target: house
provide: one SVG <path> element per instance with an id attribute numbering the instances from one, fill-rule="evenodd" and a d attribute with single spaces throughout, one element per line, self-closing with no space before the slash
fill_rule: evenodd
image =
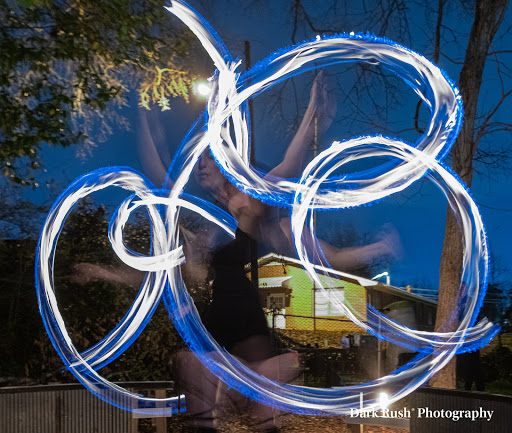
<path id="1" fill-rule="evenodd" d="M 367 319 L 367 303 L 382 312 L 391 319 L 408 327 L 426 331 L 433 330 L 437 303 L 432 299 L 413 293 L 410 287 L 403 289 L 321 266 L 315 265 L 315 269 L 325 290 L 316 287 L 303 268 L 299 260 L 271 253 L 258 259 L 258 277 L 260 301 L 267 314 L 268 325 L 274 332 L 294 346 L 307 346 L 342 351 L 347 347 L 348 340 L 347 335 L 352 335 L 352 347 L 339 358 L 342 362 L 332 366 L 331 370 L 341 374 L 361 374 L 368 379 L 379 377 L 385 372 L 391 372 L 408 361 L 415 354 L 410 350 L 390 343 L 377 341 L 375 337 L 366 334 L 361 328 L 346 317 L 337 305 L 342 304 L 351 306 L 351 311 L 363 322 Z"/>
<path id="2" fill-rule="evenodd" d="M 327 291 L 316 288 L 312 280 L 308 277 L 299 260 L 271 253 L 258 259 L 259 286 L 260 300 L 268 315 L 270 328 L 304 331 L 336 331 L 350 334 L 362 331 L 336 307 L 337 301 L 349 305 L 362 321 L 366 320 L 367 303 L 391 318 L 407 326 L 422 330 L 432 330 L 434 325 L 436 304 L 433 300 L 396 287 L 321 266 L 314 266 L 324 287 L 330 287 Z"/>

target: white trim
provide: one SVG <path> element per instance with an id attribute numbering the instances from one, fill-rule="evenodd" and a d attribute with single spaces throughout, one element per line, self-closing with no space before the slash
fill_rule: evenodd
<path id="1" fill-rule="evenodd" d="M 283 284 L 285 282 L 292 278 L 292 276 L 287 276 L 283 277 L 272 277 L 258 278 L 259 288 L 275 288 L 284 287 Z"/>
<path id="2" fill-rule="evenodd" d="M 322 266 L 318 265 L 313 265 L 314 268 L 322 272 L 330 274 L 337 275 L 352 279 L 357 281 L 363 286 L 374 286 L 379 284 L 378 282 L 374 281 L 361 277 L 346 273 Z M 289 262 L 302 266 L 300 260 L 291 258 L 286 256 L 277 255 L 276 253 L 271 253 L 259 258 L 258 262 L 266 260 L 270 258 L 275 258 L 278 263 L 281 264 L 283 260 Z"/>

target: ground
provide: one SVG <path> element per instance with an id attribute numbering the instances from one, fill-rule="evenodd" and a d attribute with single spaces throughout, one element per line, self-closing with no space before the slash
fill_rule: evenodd
<path id="1" fill-rule="evenodd" d="M 360 432 L 358 425 L 353 431 L 340 417 L 324 417 L 297 415 L 287 415 L 282 419 L 280 432 L 285 433 L 310 433 L 323 432 L 330 433 L 351 433 Z M 229 420 L 225 420 L 219 428 L 219 433 L 232 433 L 255 432 L 254 427 L 247 426 L 247 421 L 240 418 L 234 418 Z M 188 417 L 185 415 L 179 415 L 167 419 L 167 433 L 188 433 L 193 431 L 189 427 Z M 362 432 L 367 433 L 408 433 L 409 429 L 401 429 L 364 425 Z M 139 431 L 146 433 L 151 433 L 156 432 L 156 428 L 150 426 L 151 420 L 144 420 L 146 425 L 145 429 L 140 428 Z"/>

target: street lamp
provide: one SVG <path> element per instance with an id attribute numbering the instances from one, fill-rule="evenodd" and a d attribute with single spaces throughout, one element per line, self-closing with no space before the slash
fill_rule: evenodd
<path id="1" fill-rule="evenodd" d="M 371 280 L 375 280 L 380 278 L 384 276 L 386 276 L 386 285 L 390 286 L 390 276 L 389 272 L 385 271 L 377 275 L 372 278 L 371 279 Z"/>
<path id="2" fill-rule="evenodd" d="M 387 393 L 385 392 L 381 392 L 378 399 L 379 401 L 379 405 L 382 411 L 383 411 L 388 408 L 389 404 L 389 397 Z"/>
<path id="3" fill-rule="evenodd" d="M 192 83 L 192 91 L 195 96 L 201 98 L 206 99 L 210 95 L 212 88 L 211 83 L 206 80 L 197 80 Z"/>

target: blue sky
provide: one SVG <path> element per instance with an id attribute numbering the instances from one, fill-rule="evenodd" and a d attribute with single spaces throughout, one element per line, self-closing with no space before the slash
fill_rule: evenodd
<path id="1" fill-rule="evenodd" d="M 331 232 L 349 226 L 362 233 L 376 234 L 382 225 L 389 222 L 399 230 L 404 248 L 403 258 L 393 263 L 390 268 L 392 284 L 416 283 L 437 284 L 447 202 L 427 181 L 421 181 L 402 193 L 373 206 L 323 216 Z M 244 40 L 250 41 L 252 62 L 260 60 L 276 50 L 292 44 L 292 18 L 290 14 L 291 1 L 230 2 L 222 0 L 214 2 L 191 2 L 207 19 L 235 56 L 243 57 Z M 135 94 L 129 96 L 132 107 L 123 110 L 133 126 L 131 131 L 119 131 L 106 143 L 99 145 L 87 159 L 81 160 L 76 157 L 76 148 L 46 150 L 43 158 L 47 179 L 55 179 L 54 187 L 43 191 L 25 191 L 26 197 L 41 202 L 52 202 L 65 187 L 76 177 L 97 168 L 112 165 L 127 165 L 142 171 L 137 145 L 138 117 Z M 511 216 L 512 212 L 512 177 L 503 172 L 498 175 L 476 175 L 471 189 L 473 196 L 480 207 L 487 230 L 492 253 L 512 272 L 512 255 L 508 246 L 512 244 Z M 290 85 L 282 86 L 283 112 L 270 110 L 281 87 L 255 98 L 256 161 L 268 168 L 277 163 L 293 133 L 289 126 L 296 117 L 294 96 L 290 91 Z M 431 58 L 433 30 L 429 25 L 433 12 L 420 9 L 412 10 L 409 30 L 402 40 L 397 38 L 403 33 L 392 27 L 384 34 L 379 34 L 380 26 L 358 23 L 358 11 L 342 7 L 335 12 L 328 8 L 330 2 L 306 2 L 305 6 L 317 25 L 327 28 L 334 26 L 346 31 L 370 31 L 382 36 L 387 36 Z M 202 103 L 194 100 L 189 104 L 176 100 L 172 104 L 172 110 L 158 115 L 165 132 L 167 145 L 172 153 L 202 108 Z M 457 60 L 462 60 L 472 17 L 457 8 L 448 8 L 443 23 L 457 31 L 457 38 L 452 37 L 450 30 L 444 30 L 442 52 Z M 366 130 L 373 114 L 370 109 L 367 114 L 370 119 L 358 122 L 348 99 L 339 97 L 338 106 L 339 117 L 324 139 L 324 145 L 335 139 L 348 138 L 353 135 L 379 132 L 379 126 L 373 130 Z M 380 125 L 394 129 L 412 126 L 412 115 L 417 99 L 403 84 L 398 99 L 387 111 L 385 123 L 379 118 Z M 489 105 L 497 98 L 494 69 L 489 65 L 481 96 L 482 106 Z M 306 107 L 312 75 L 296 80 L 299 112 Z M 339 68 L 327 72 L 336 76 L 341 87 L 348 87 L 355 76 L 355 68 Z M 460 66 L 441 57 L 439 64 L 457 82 Z M 315 33 L 300 25 L 294 42 L 314 38 Z M 509 102 L 498 114 L 500 120 L 510 119 L 511 107 Z M 113 196 L 105 195 L 96 198 L 111 207 L 115 205 Z M 508 35 L 498 42 L 503 47 L 512 46 L 512 36 Z M 205 54 L 201 59 L 203 69 L 208 70 L 209 61 Z M 493 140 L 511 140 L 510 135 L 494 136 Z M 512 24 L 510 10 L 502 27 Z M 385 97 L 375 88 L 372 93 L 377 99 Z M 402 138 L 412 137 L 414 133 L 405 133 Z M 510 53 L 505 59 L 510 64 Z"/>

